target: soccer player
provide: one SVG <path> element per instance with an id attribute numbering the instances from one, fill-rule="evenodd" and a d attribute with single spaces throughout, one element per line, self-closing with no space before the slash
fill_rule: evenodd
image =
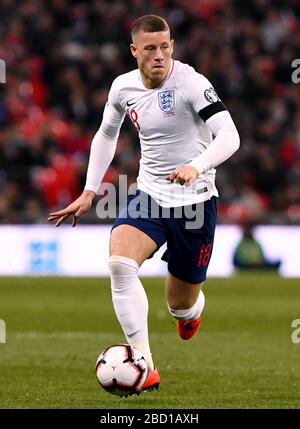
<path id="1" fill-rule="evenodd" d="M 73 215 L 73 227 L 81 215 L 89 210 L 103 178 L 114 156 L 120 127 L 127 112 L 139 134 L 141 149 L 141 156 L 136 195 L 128 197 L 128 208 L 133 199 L 143 196 L 148 205 L 147 216 L 131 216 L 126 206 L 117 218 L 111 230 L 109 268 L 111 279 L 112 300 L 116 314 L 129 344 L 133 345 L 143 353 L 148 365 L 148 374 L 143 390 L 152 390 L 159 387 L 160 375 L 154 365 L 149 344 L 147 320 L 148 314 L 148 300 L 138 274 L 139 267 L 167 241 L 167 250 L 162 258 L 168 262 L 168 272 L 166 280 L 166 295 L 169 311 L 177 320 L 177 329 L 181 338 L 186 340 L 192 337 L 198 329 L 205 299 L 202 289 L 212 250 L 216 220 L 216 198 L 218 194 L 215 184 L 215 167 L 230 157 L 239 147 L 239 135 L 230 115 L 209 81 L 190 66 L 172 58 L 173 45 L 168 24 L 161 16 L 145 15 L 133 22 L 131 52 L 137 61 L 138 68 L 117 77 L 111 86 L 101 125 L 92 141 L 86 183 L 83 193 L 66 208 L 49 215 L 48 221 L 55 220 L 57 226 Z M 203 224 L 188 228 L 188 219 L 196 221 L 197 213 L 203 213 Z M 155 206 L 159 208 L 159 215 L 151 216 L 151 208 Z M 195 220 L 184 210 L 191 209 L 195 216 Z M 182 209 L 180 218 L 177 213 L 178 208 Z M 162 212 L 168 209 L 168 217 Z"/>

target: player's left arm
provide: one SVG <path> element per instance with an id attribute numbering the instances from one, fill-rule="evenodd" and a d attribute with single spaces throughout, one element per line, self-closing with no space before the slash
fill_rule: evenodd
<path id="1" fill-rule="evenodd" d="M 178 167 L 166 178 L 171 181 L 175 181 L 182 184 L 186 183 L 190 184 L 194 182 L 200 174 L 204 173 L 208 170 L 222 163 L 235 153 L 238 149 L 240 144 L 240 140 L 238 132 L 229 112 L 226 107 L 219 98 L 211 84 L 205 77 L 194 72 L 191 80 L 198 89 L 196 92 L 194 87 L 187 86 L 186 89 L 188 95 L 190 92 L 189 103 L 192 109 L 197 112 L 201 118 L 209 128 L 214 138 L 207 148 L 187 165 Z"/>
<path id="2" fill-rule="evenodd" d="M 235 153 L 238 149 L 240 144 L 240 140 L 238 132 L 234 123 L 228 111 L 225 111 L 220 114 L 213 115 L 206 123 L 213 135 L 215 136 L 210 145 L 199 155 L 187 165 L 176 168 L 168 177 L 168 180 L 178 182 L 182 184 L 186 183 L 190 184 L 194 182 L 200 174 L 204 173 L 208 170 L 217 166 L 222 163 Z"/>
<path id="3" fill-rule="evenodd" d="M 214 115 L 205 122 L 215 138 L 214 138 L 209 146 L 188 165 L 197 169 L 198 174 L 201 174 L 212 168 L 216 167 L 225 161 L 235 153 L 239 149 L 240 143 L 239 134 L 233 121 L 228 111 L 226 111 Z"/>

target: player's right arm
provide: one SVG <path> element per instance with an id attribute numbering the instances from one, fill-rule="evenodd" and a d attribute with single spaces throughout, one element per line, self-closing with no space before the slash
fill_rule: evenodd
<path id="1" fill-rule="evenodd" d="M 102 123 L 92 140 L 85 187 L 81 195 L 67 207 L 56 212 L 50 213 L 47 221 L 56 221 L 55 225 L 58 226 L 66 220 L 69 216 L 73 216 L 72 227 L 76 226 L 79 217 L 91 208 L 93 200 L 99 189 L 104 176 L 114 156 L 121 126 L 124 119 L 125 113 L 118 100 L 118 88 L 115 80 L 109 94 L 107 103 L 104 110 Z"/>

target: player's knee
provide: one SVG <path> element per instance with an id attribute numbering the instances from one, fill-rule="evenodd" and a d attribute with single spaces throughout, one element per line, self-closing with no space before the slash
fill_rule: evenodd
<path id="1" fill-rule="evenodd" d="M 139 267 L 138 263 L 134 260 L 130 258 L 122 256 L 111 256 L 109 259 L 109 271 L 112 278 L 116 277 L 132 275 L 137 274 Z"/>

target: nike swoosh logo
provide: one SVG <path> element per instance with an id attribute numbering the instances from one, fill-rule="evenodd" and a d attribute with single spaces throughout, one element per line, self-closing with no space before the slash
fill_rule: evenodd
<path id="1" fill-rule="evenodd" d="M 127 104 L 128 108 L 129 107 L 135 104 L 135 102 L 129 103 L 128 101 Z"/>

